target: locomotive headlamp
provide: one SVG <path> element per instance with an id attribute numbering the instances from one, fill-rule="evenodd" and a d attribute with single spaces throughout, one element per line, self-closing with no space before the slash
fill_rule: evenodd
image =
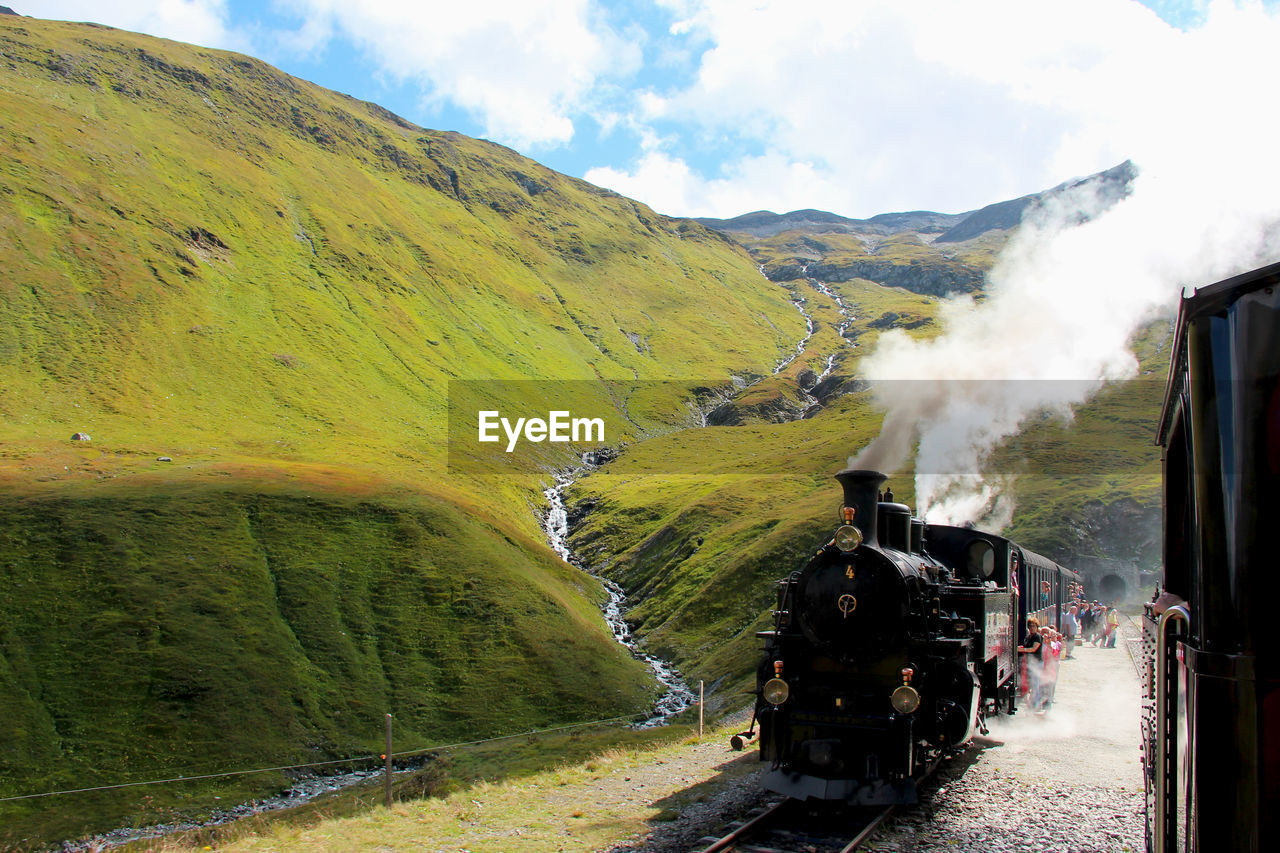
<path id="1" fill-rule="evenodd" d="M 774 706 L 780 705 L 786 702 L 789 697 L 789 686 L 785 681 L 779 678 L 774 678 L 765 683 L 762 693 L 765 701 Z"/>
<path id="2" fill-rule="evenodd" d="M 916 689 L 905 684 L 895 689 L 891 695 L 891 705 L 897 713 L 908 714 L 914 712 L 919 708 L 921 701 L 920 695 Z"/>
<path id="3" fill-rule="evenodd" d="M 850 552 L 854 550 L 862 543 L 863 539 L 861 531 L 857 528 L 850 525 L 843 525 L 837 529 L 834 539 L 837 548 L 843 552 Z"/>

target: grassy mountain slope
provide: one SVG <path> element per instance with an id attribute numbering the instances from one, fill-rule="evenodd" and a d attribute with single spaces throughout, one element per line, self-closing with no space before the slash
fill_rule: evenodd
<path id="1" fill-rule="evenodd" d="M 821 408 L 801 421 L 778 424 L 759 419 L 650 439 L 632 447 L 606 471 L 581 482 L 574 497 L 592 508 L 573 538 L 576 547 L 642 600 L 628 615 L 651 648 L 676 660 L 686 673 L 718 687 L 717 702 L 743 703 L 759 656 L 755 632 L 769 626 L 775 581 L 804 566 L 810 551 L 835 527 L 841 491 L 831 476 L 880 431 L 880 416 L 854 382 L 859 357 L 871 351 L 884 328 L 899 327 L 920 338 L 937 334 L 938 299 L 915 290 L 858 278 L 824 282 L 856 315 L 844 337 L 857 345 L 852 349 L 833 332 L 839 316 L 806 274 L 871 256 L 863 239 L 854 235 L 790 232 L 757 238 L 737 233 L 772 278 L 803 295 L 819 326 L 805 355 L 775 379 L 745 391 L 742 398 L 785 397 L 805 372 L 819 369 L 827 353 L 838 353 L 836 369 Z M 1017 509 L 1007 535 L 1068 565 L 1094 556 L 1154 567 L 1161 556 L 1151 525 L 1159 516 L 1160 453 L 1152 440 L 1167 368 L 1168 320 L 1154 322 L 1133 341 L 1144 376 L 1106 389 L 1076 410 L 1073 421 L 1040 419 L 992 456 L 991 471 L 1012 475 Z M 879 245 L 880 260 L 931 277 L 928 268 L 959 261 L 985 271 L 1008 234 L 995 232 L 938 250 L 914 234 L 896 234 Z M 914 506 L 913 472 L 904 469 L 890 479 L 897 499 Z"/>
<path id="2" fill-rule="evenodd" d="M 565 567 L 542 545 L 534 514 L 544 464 L 568 454 L 528 457 L 500 479 L 447 468 L 447 439 L 474 432 L 475 423 L 447 418 L 448 382 L 459 379 L 689 379 L 765 371 L 804 329 L 783 290 L 761 278 L 744 250 L 714 233 L 544 168 L 498 145 L 416 127 L 380 109 L 287 76 L 253 59 L 97 27 L 0 16 L 0 28 L 0 472 L 0 706 L 13 724 L 0 742 L 0 795 L 376 751 L 382 713 L 392 711 L 405 746 L 635 711 L 651 689 L 644 668 L 613 644 L 598 614 L 599 584 Z M 191 801 L 194 786 L 0 805 L 8 838 L 65 835 L 90 822 L 118 820 L 144 792 L 177 805 Z M 678 381 L 629 401 L 634 429 L 687 417 Z M 615 406 L 593 383 L 565 383 L 560 406 Z M 538 409 L 517 384 L 494 384 L 493 406 Z M 275 778 L 233 779 L 231 797 L 277 784 Z"/>
<path id="3" fill-rule="evenodd" d="M 499 146 L 413 127 L 377 109 L 287 77 L 253 60 L 105 30 L 10 18 L 1 32 L 9 74 L 5 97 L 3 194 L 11 201 L 2 229 L 6 251 L 4 352 L 9 376 L 0 405 L 9 439 L 39 439 L 47 423 L 123 437 L 162 437 L 173 447 L 219 442 L 221 452 L 329 458 L 359 437 L 364 462 L 404 453 L 420 464 L 436 461 L 444 380 L 451 378 L 597 378 L 699 376 L 767 361 L 797 326 L 778 294 L 745 275 L 741 251 L 696 225 L 667 220 L 628 200 L 551 172 Z"/>
<path id="4" fill-rule="evenodd" d="M 474 432 L 478 405 L 533 415 L 554 405 L 614 414 L 623 456 L 578 485 L 573 497 L 594 507 L 575 535 L 577 549 L 624 584 L 637 603 L 630 616 L 651 645 L 725 693 L 745 685 L 777 578 L 798 567 L 832 523 L 839 496 L 830 475 L 880 427 L 854 380 L 857 359 L 887 327 L 933 336 L 940 293 L 975 288 L 1007 234 L 999 229 L 945 247 L 931 242 L 944 225 L 863 235 L 791 230 L 733 240 L 546 169 L 498 145 L 417 127 L 378 108 L 294 79 L 252 59 L 95 27 L 0 16 L 0 514 L 0 710 L 12 724 L 0 737 L 0 795 L 378 752 L 383 712 L 396 715 L 397 749 L 635 711 L 651 689 L 644 669 L 613 644 L 597 613 L 601 587 L 552 556 L 537 529 L 538 486 L 571 454 L 543 444 L 492 476 L 456 463 L 448 448 Z M 1039 424 L 1003 463 L 1049 474 L 1020 479 L 1015 535 L 1057 557 L 1093 543 L 1081 501 L 1151 500 L 1155 453 L 1147 444 L 1148 392 L 1119 388 L 1080 410 L 1073 425 Z M 134 814 L 143 795 L 157 808 L 208 806 L 208 796 L 250 797 L 280 783 L 278 776 L 0 804 L 0 841 L 62 837 Z M 766 377 L 735 396 L 732 425 L 689 430 L 688 395 L 722 393 L 729 376 Z M 794 297 L 816 321 L 806 351 L 774 376 L 769 371 L 807 332 Z M 838 303 L 806 278 L 804 267 L 857 317 L 844 333 Z M 1143 341 L 1145 366 L 1161 371 L 1156 329 Z M 914 501 L 906 471 L 892 482 L 900 500 Z M 463 379 L 468 393 L 461 414 L 448 406 Z"/>

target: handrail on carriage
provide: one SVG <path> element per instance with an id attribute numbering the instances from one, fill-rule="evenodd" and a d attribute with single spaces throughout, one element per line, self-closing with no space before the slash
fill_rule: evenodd
<path id="1" fill-rule="evenodd" d="M 1155 670 L 1156 704 L 1156 762 L 1154 778 L 1155 796 L 1154 853 L 1165 853 L 1167 846 L 1166 830 L 1168 814 L 1166 765 L 1168 760 L 1167 727 L 1169 715 L 1165 713 L 1168 688 L 1166 675 L 1168 662 L 1169 643 L 1168 638 L 1172 622 L 1180 623 L 1177 636 L 1186 636 L 1190 623 L 1189 611 L 1183 605 L 1173 605 L 1160 615 L 1156 635 L 1156 666 Z"/>

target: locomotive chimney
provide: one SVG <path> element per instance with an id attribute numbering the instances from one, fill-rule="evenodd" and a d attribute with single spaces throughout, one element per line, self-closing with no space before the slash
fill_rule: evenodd
<path id="1" fill-rule="evenodd" d="M 869 470 L 845 469 L 834 476 L 841 483 L 844 493 L 844 507 L 852 507 L 855 511 L 853 524 L 862 534 L 864 543 L 875 546 L 878 542 L 877 531 L 877 508 L 879 496 L 879 488 L 887 478 L 883 473 Z"/>

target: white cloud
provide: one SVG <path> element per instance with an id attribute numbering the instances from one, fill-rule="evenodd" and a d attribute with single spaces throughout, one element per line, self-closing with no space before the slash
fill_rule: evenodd
<path id="1" fill-rule="evenodd" d="M 1093 172 L 1139 154 L 1156 126 L 1203 104 L 1222 88 L 1250 88 L 1250 78 L 1232 78 L 1217 56 L 1258 47 L 1257 21 L 1270 20 L 1260 8 L 1215 3 L 1203 28 L 1182 33 L 1133 0 L 931 2 L 762 0 L 747 6 L 735 0 L 690 0 L 669 5 L 687 16 L 672 29 L 706 41 L 696 79 L 677 89 L 644 96 L 635 121 L 696 126 L 712 138 L 725 134 L 745 140 L 744 152 L 717 174 L 688 173 L 682 203 L 698 207 L 666 208 L 671 213 L 732 216 L 744 210 L 709 205 L 736 201 L 728 185 L 761 177 L 753 162 L 764 148 L 766 159 L 809 168 L 836 212 L 857 216 L 921 207 L 957 212 L 1045 188 L 1065 178 Z M 661 177 L 650 157 L 632 167 L 594 173 L 646 201 L 671 196 L 670 187 L 645 183 L 646 175 Z M 794 195 L 787 186 L 753 186 L 754 207 L 787 210 Z M 683 142 L 664 149 L 667 168 L 701 159 L 687 132 Z"/>
<path id="2" fill-rule="evenodd" d="M 641 200 L 659 212 L 684 216 L 716 215 L 713 211 L 733 211 L 737 214 L 755 211 L 761 197 L 760 187 L 778 188 L 769 196 L 784 210 L 803 208 L 831 209 L 843 201 L 843 193 L 831 186 L 825 174 L 811 163 L 794 161 L 776 152 L 742 159 L 731 165 L 731 172 L 724 177 L 708 180 L 698 175 L 682 160 L 656 149 L 647 151 L 630 172 L 604 167 L 590 169 L 584 177 L 591 182 Z"/>
<path id="3" fill-rule="evenodd" d="M 225 0 L 114 0 L 106 3 L 87 0 L 39 0 L 29 5 L 19 4 L 18 12 L 46 19 L 94 22 L 117 28 L 210 47 L 239 50 L 247 49 L 247 39 L 226 24 L 227 13 Z"/>
<path id="4" fill-rule="evenodd" d="M 334 0 L 290 0 L 286 5 L 304 18 L 306 28 L 317 40 L 341 34 L 359 47 L 392 79 L 417 81 L 423 88 L 428 105 L 447 101 L 476 113 L 488 136 L 520 147 L 564 143 L 573 138 L 575 116 L 598 108 L 594 102 L 603 80 L 635 69 L 640 59 L 637 46 L 611 30 L 589 0 L 489 0 L 481 3 L 421 2 L 417 0 L 369 0 L 359 3 Z"/>

